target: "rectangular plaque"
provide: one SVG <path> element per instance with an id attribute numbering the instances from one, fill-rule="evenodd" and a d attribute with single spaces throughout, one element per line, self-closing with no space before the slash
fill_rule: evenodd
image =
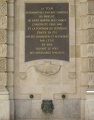
<path id="1" fill-rule="evenodd" d="M 25 62 L 34 60 L 43 59 L 53 59 L 69 61 L 69 3 L 25 3 Z"/>

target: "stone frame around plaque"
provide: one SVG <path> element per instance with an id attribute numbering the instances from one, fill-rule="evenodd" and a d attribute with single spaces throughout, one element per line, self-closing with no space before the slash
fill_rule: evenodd
<path id="1" fill-rule="evenodd" d="M 21 82 L 21 84 L 26 83 L 24 84 L 28 83 L 27 77 L 28 75 L 27 71 L 28 72 L 31 68 L 35 69 L 35 67 L 40 71 L 38 68 L 41 65 L 47 65 L 60 66 L 60 69 L 57 74 L 60 75 L 62 74 L 62 70 L 64 70 L 66 68 L 68 72 L 66 75 L 69 80 L 68 81 L 72 80 L 71 83 L 72 83 L 71 85 L 65 84 L 67 85 L 62 85 L 61 90 L 57 92 L 63 91 L 67 93 L 75 93 L 75 89 L 76 81 L 75 83 L 76 77 L 76 67 L 75 50 L 75 12 L 74 15 L 72 11 L 74 7 L 75 10 L 75 5 L 74 0 L 59 0 L 58 3 L 69 3 L 69 48 L 70 60 L 69 62 L 67 61 L 62 60 L 46 59 L 37 60 L 33 61 L 26 62 L 24 61 L 25 53 L 24 55 L 25 51 L 25 47 L 24 49 L 25 43 L 25 24 L 24 26 L 25 20 L 25 14 L 21 12 L 24 11 L 25 11 L 25 3 L 43 3 L 44 1 L 44 0 L 40 2 L 37 0 L 36 0 L 33 2 L 30 0 L 26 0 L 24 1 L 19 4 L 19 2 L 16 3 L 16 7 L 19 6 L 19 8 L 20 8 L 18 13 L 16 14 L 15 23 L 17 23 L 15 31 L 15 35 L 17 36 L 17 41 L 19 41 L 19 43 L 16 43 L 16 47 L 18 47 L 19 52 L 17 54 L 20 65 L 19 63 L 19 72 L 21 76 L 20 78 Z M 26 92 L 23 86 L 21 93 L 22 91 L 22 93 Z M 50 1 L 45 2 L 47 3 L 53 3 L 54 1 L 52 0 Z M 37 74 L 41 74 L 42 73 L 37 73 L 37 70 L 36 72 Z M 29 94 L 31 90 L 30 91 L 28 90 Z M 59 78 L 61 79 L 63 78 Z M 59 80 L 61 81 L 63 80 Z M 60 84 L 59 82 L 58 84 Z M 53 71 L 52 72 L 53 74 Z M 49 76 L 49 73 L 48 74 Z M 23 80 L 25 81 L 22 81 Z M 69 89 L 66 89 L 67 88 Z"/>

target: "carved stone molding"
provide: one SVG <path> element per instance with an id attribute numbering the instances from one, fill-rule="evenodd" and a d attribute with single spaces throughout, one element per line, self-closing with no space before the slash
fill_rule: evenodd
<path id="1" fill-rule="evenodd" d="M 50 63 L 45 63 L 40 65 L 34 66 L 36 71 L 37 71 L 47 76 L 48 76 L 58 73 L 61 67 L 60 65 L 54 65 Z"/>
<path id="2" fill-rule="evenodd" d="M 6 15 L 7 13 L 7 3 L 5 2 L 0 2 L 0 15 Z"/>
<path id="3" fill-rule="evenodd" d="M 94 43 L 94 29 L 88 29 L 88 43 Z"/>
<path id="4" fill-rule="evenodd" d="M 6 58 L 0 58 L 0 71 L 6 71 Z"/>
<path id="5" fill-rule="evenodd" d="M 0 16 L 0 29 L 6 29 L 7 27 L 7 16 Z"/>
<path id="6" fill-rule="evenodd" d="M 88 14 L 94 14 L 94 1 L 88 1 Z"/>
<path id="7" fill-rule="evenodd" d="M 76 73 L 74 72 L 69 72 L 69 78 L 71 79 L 75 79 L 76 77 Z"/>
<path id="8" fill-rule="evenodd" d="M 89 70 L 90 72 L 94 72 L 94 56 L 93 58 L 89 58 Z"/>
<path id="9" fill-rule="evenodd" d="M 27 77 L 27 73 L 26 72 L 23 72 L 19 73 L 19 76 L 21 80 L 25 80 Z"/>

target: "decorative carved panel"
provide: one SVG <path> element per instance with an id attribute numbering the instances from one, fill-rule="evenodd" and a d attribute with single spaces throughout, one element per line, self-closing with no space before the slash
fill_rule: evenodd
<path id="1" fill-rule="evenodd" d="M 7 27 L 7 16 L 0 16 L 0 28 L 2 29 L 6 29 Z"/>
<path id="2" fill-rule="evenodd" d="M 6 58 L 0 58 L 0 71 L 6 71 Z"/>
<path id="3" fill-rule="evenodd" d="M 88 14 L 94 14 L 94 1 L 89 1 L 88 4 Z"/>
<path id="4" fill-rule="evenodd" d="M 94 29 L 88 29 L 88 43 L 94 43 Z"/>
<path id="5" fill-rule="evenodd" d="M 89 70 L 90 72 L 94 72 L 94 56 L 93 58 L 89 58 Z"/>
<path id="6" fill-rule="evenodd" d="M 7 3 L 5 2 L 0 2 L 0 14 L 2 15 L 6 15 L 7 13 Z"/>

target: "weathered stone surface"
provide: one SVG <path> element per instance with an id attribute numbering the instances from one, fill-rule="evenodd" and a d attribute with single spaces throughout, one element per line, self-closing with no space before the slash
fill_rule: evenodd
<path id="1" fill-rule="evenodd" d="M 81 63 L 82 72 L 88 72 L 88 58 L 82 58 L 82 65 Z"/>
<path id="2" fill-rule="evenodd" d="M 32 107 L 32 100 L 15 100 L 15 111 L 16 109 L 15 114 L 15 119 L 30 119 L 32 115 L 31 113 Z M 36 105 L 36 107 L 37 107 L 37 106 Z M 33 111 L 34 111 L 34 110 L 33 109 Z"/>
<path id="3" fill-rule="evenodd" d="M 81 113 L 80 115 L 81 111 L 81 103 L 80 99 L 66 99 L 65 101 L 64 99 L 63 105 L 64 103 L 63 109 L 64 117 L 66 118 L 70 118 L 73 119 L 71 118 L 80 119 L 81 117 Z"/>
<path id="4" fill-rule="evenodd" d="M 87 2 L 84 2 L 80 4 L 80 15 L 82 16 L 87 15 Z"/>
<path id="5" fill-rule="evenodd" d="M 94 29 L 88 29 L 88 40 L 87 38 L 88 42 L 89 43 L 94 43 Z"/>
<path id="6" fill-rule="evenodd" d="M 2 72 L 6 71 L 6 58 L 0 58 L 0 71 L 4 71 Z"/>
<path id="7" fill-rule="evenodd" d="M 92 58 L 89 58 L 89 70 L 90 72 L 94 72 L 94 57 L 90 57 Z"/>
<path id="8" fill-rule="evenodd" d="M 50 63 L 44 63 L 44 64 L 36 66 L 34 66 L 36 71 L 37 71 L 43 74 L 48 76 L 51 75 L 58 73 L 61 67 L 60 65 L 54 65 Z"/>
<path id="9" fill-rule="evenodd" d="M 87 53 L 88 57 L 93 57 L 94 55 L 94 44 L 88 44 L 87 47 Z"/>
<path id="10" fill-rule="evenodd" d="M 0 15 L 6 15 L 7 13 L 7 3 L 5 2 L 0 2 Z"/>
<path id="11" fill-rule="evenodd" d="M 7 57 L 7 45 L 5 44 L 0 44 L 0 57 Z"/>
<path id="12" fill-rule="evenodd" d="M 88 21 L 87 19 L 88 25 L 87 27 L 90 28 L 94 28 L 94 16 L 92 15 L 88 15 Z"/>
<path id="13" fill-rule="evenodd" d="M 94 100 L 86 100 L 85 103 L 85 119 L 88 120 L 93 120 L 94 118 Z"/>
<path id="14" fill-rule="evenodd" d="M 0 30 L 0 43 L 6 43 L 7 39 L 7 34 L 6 30 Z"/>
<path id="15" fill-rule="evenodd" d="M 88 14 L 94 14 L 94 1 L 92 0 L 93 1 L 88 1 Z"/>
<path id="16" fill-rule="evenodd" d="M 9 120 L 10 119 L 9 116 L 10 118 L 9 113 L 10 115 L 9 110 L 9 100 L 0 100 L 0 108 L 1 110 L 0 115 L 0 119 L 3 120 Z M 1 96 L 3 97 L 3 95 L 0 95 Z"/>
<path id="17" fill-rule="evenodd" d="M 87 28 L 87 20 L 87 16 L 81 16 L 80 20 L 81 18 L 81 23 L 80 26 L 81 24 L 81 29 L 84 30 L 88 29 Z M 91 23 L 90 20 L 88 20 L 89 21 L 88 23 L 90 27 L 90 23 Z M 89 19 L 91 18 L 88 18 Z M 93 25 L 91 25 L 91 26 L 92 26 Z"/>
<path id="18" fill-rule="evenodd" d="M 0 73 L 0 86 L 5 87 L 7 84 L 7 74 L 5 73 Z"/>
<path id="19" fill-rule="evenodd" d="M 0 29 L 7 29 L 7 16 L 0 16 Z"/>

